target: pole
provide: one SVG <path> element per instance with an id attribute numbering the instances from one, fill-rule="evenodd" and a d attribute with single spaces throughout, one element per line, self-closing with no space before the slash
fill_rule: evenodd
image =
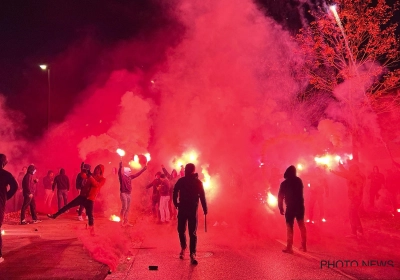
<path id="1" fill-rule="evenodd" d="M 48 75 L 48 100 L 47 104 L 48 102 L 47 111 L 47 131 L 49 131 L 50 119 L 50 100 L 51 92 L 50 75 L 50 68 L 47 69 Z"/>
<path id="2" fill-rule="evenodd" d="M 204 221 L 205 225 L 205 232 L 207 232 L 207 227 L 206 216 L 208 215 L 204 215 L 205 217 Z"/>

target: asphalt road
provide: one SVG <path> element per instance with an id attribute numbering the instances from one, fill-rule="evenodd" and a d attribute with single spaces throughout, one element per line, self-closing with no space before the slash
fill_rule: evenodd
<path id="1" fill-rule="evenodd" d="M 118 270 L 109 275 L 106 279 L 274 279 L 400 279 L 399 259 L 394 249 L 387 247 L 372 250 L 377 244 L 371 244 L 364 240 L 349 240 L 336 234 L 341 232 L 341 227 L 333 227 L 337 230 L 332 232 L 332 227 L 323 228 L 316 225 L 308 226 L 309 242 L 309 252 L 305 253 L 296 250 L 293 255 L 282 253 L 284 245 L 285 233 L 284 228 L 275 223 L 270 226 L 275 227 L 272 234 L 264 236 L 256 236 L 238 231 L 233 225 L 213 227 L 209 225 L 207 234 L 204 232 L 203 221 L 199 221 L 198 238 L 198 257 L 199 265 L 191 266 L 188 255 L 184 261 L 177 258 L 180 249 L 175 224 L 165 225 L 158 225 L 147 219 L 142 219 L 131 231 L 139 230 L 145 233 L 142 241 L 135 244 L 131 249 L 127 257 L 121 260 Z M 378 266 L 373 261 L 389 261 L 393 261 L 393 267 L 387 263 L 383 266 Z M 298 232 L 295 228 L 295 243 L 299 244 Z M 157 266 L 158 270 L 150 270 L 148 266 Z M 324 261 L 330 261 L 328 268 Z M 385 250 L 391 251 L 385 254 Z M 279 239 L 279 232 L 282 233 Z"/>

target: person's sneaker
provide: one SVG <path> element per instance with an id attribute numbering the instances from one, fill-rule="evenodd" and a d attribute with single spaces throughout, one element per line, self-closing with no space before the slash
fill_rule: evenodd
<path id="1" fill-rule="evenodd" d="M 84 220 L 82 216 L 78 216 L 78 220 L 81 221 L 83 221 Z"/>
<path id="2" fill-rule="evenodd" d="M 124 224 L 125 226 L 129 227 L 133 227 L 133 224 L 132 224 L 128 222 Z"/>
<path id="3" fill-rule="evenodd" d="M 185 253 L 185 249 L 182 249 L 179 256 L 180 259 L 184 259 Z"/>
<path id="4" fill-rule="evenodd" d="M 47 214 L 48 217 L 52 219 L 55 219 L 57 217 L 53 214 Z"/>
<path id="5" fill-rule="evenodd" d="M 25 220 L 24 220 L 20 222 L 21 225 L 25 225 L 30 224 Z"/>
<path id="6" fill-rule="evenodd" d="M 198 261 L 196 259 L 196 255 L 194 253 L 190 254 L 190 256 L 191 264 L 196 265 L 198 264 Z"/>
<path id="7" fill-rule="evenodd" d="M 4 260 L 4 258 L 2 257 L 0 257 L 0 262 L 1 264 Z"/>
<path id="8" fill-rule="evenodd" d="M 41 220 L 34 220 L 32 221 L 34 224 L 42 222 Z"/>
<path id="9" fill-rule="evenodd" d="M 218 221 L 217 221 L 212 225 L 215 227 L 219 225 Z"/>
<path id="10" fill-rule="evenodd" d="M 293 254 L 293 249 L 289 248 L 286 248 L 282 250 L 282 252 L 290 254 Z"/>
<path id="11" fill-rule="evenodd" d="M 298 249 L 303 252 L 307 252 L 307 248 L 306 245 L 303 245 Z"/>

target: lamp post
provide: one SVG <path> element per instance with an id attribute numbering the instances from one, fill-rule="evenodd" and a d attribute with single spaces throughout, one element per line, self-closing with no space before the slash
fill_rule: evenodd
<path id="1" fill-rule="evenodd" d="M 51 92 L 50 75 L 50 70 L 49 66 L 45 64 L 42 64 L 38 66 L 44 71 L 47 71 L 48 81 L 48 92 L 47 109 L 47 131 L 49 131 L 50 117 L 50 100 Z"/>

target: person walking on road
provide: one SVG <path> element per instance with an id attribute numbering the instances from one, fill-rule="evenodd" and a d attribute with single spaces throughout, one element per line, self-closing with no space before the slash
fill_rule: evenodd
<path id="1" fill-rule="evenodd" d="M 25 214 L 28 206 L 30 207 L 33 223 L 37 223 L 42 221 L 38 220 L 36 210 L 36 204 L 34 195 L 36 191 L 36 184 L 38 183 L 38 179 L 33 177 L 36 172 L 36 168 L 33 164 L 29 165 L 29 166 L 25 175 L 22 182 L 22 186 L 24 199 L 21 211 L 21 225 L 25 225 L 29 223 L 25 220 Z"/>
<path id="2" fill-rule="evenodd" d="M 186 234 L 185 235 L 186 228 L 186 224 L 188 224 L 188 230 L 190 241 L 190 254 L 191 264 L 198 265 L 196 258 L 197 237 L 196 233 L 198 221 L 198 214 L 197 216 L 199 198 L 201 203 L 204 215 L 207 215 L 208 211 L 204 189 L 202 182 L 198 179 L 198 175 L 195 171 L 195 164 L 190 163 L 185 166 L 185 176 L 179 179 L 175 185 L 173 192 L 173 201 L 174 205 L 178 210 L 178 231 L 181 248 L 180 257 L 182 259 L 184 258 L 186 247 L 187 249 Z"/>
<path id="3" fill-rule="evenodd" d="M 293 165 L 288 167 L 284 174 L 285 180 L 281 183 L 278 195 L 278 205 L 281 215 L 285 215 L 286 224 L 287 228 L 287 247 L 281 251 L 285 253 L 293 253 L 293 242 L 294 220 L 296 218 L 301 234 L 302 244 L 301 250 L 305 252 L 307 251 L 306 242 L 306 229 L 304 219 L 305 211 L 303 190 L 304 190 L 303 182 L 296 174 L 296 169 Z M 283 206 L 284 201 L 286 205 L 286 211 L 284 211 Z"/>
<path id="4" fill-rule="evenodd" d="M 16 180 L 10 172 L 4 170 L 5 165 L 8 163 L 7 158 L 4 154 L 0 154 L 0 264 L 5 260 L 2 256 L 2 238 L 1 229 L 5 214 L 5 209 L 6 201 L 13 197 L 16 192 L 18 188 L 18 184 Z M 7 190 L 7 186 L 9 186 L 9 190 Z"/>

